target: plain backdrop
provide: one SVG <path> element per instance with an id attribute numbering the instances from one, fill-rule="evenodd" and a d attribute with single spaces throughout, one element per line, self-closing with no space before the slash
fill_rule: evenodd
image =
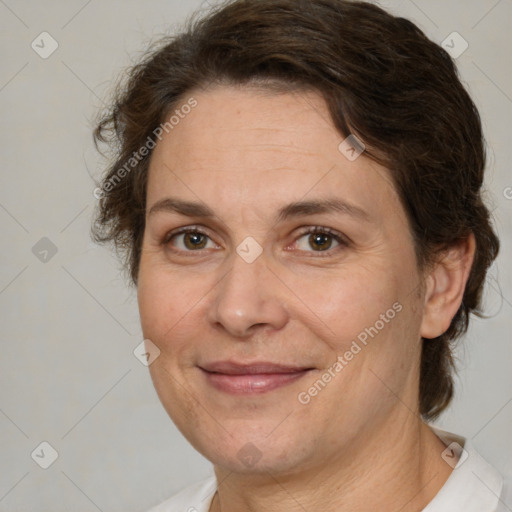
<path id="1" fill-rule="evenodd" d="M 66 0 L 0 0 L 0 103 L 1 121 L 0 222 L 2 237 L 0 276 L 1 337 L 0 382 L 0 511 L 136 512 L 145 510 L 190 483 L 212 474 L 211 464 L 191 448 L 167 417 L 154 391 L 147 369 L 132 353 L 142 339 L 134 290 L 126 284 L 118 263 L 108 249 L 93 245 L 88 234 L 95 201 L 93 189 L 105 163 L 95 152 L 92 141 L 93 120 L 120 71 L 138 59 L 149 41 L 176 28 L 190 13 L 205 3 L 200 0 Z M 512 46 L 512 1 L 405 0 L 380 2 L 385 7 L 414 21 L 439 44 L 455 31 L 470 45 L 457 59 L 459 70 L 481 113 L 489 148 L 486 193 L 502 243 L 501 255 L 491 271 L 485 297 L 489 320 L 474 319 L 457 352 L 459 370 L 456 400 L 436 425 L 471 438 L 479 451 L 502 472 L 512 474 L 512 354 L 511 339 L 512 313 L 511 230 L 512 196 L 511 151 L 512 79 L 509 60 Z M 44 457 L 51 457 L 51 449 L 41 442 L 50 444 L 59 456 L 47 470 L 39 467 Z M 57 44 L 58 48 L 47 59 L 40 56 Z"/>

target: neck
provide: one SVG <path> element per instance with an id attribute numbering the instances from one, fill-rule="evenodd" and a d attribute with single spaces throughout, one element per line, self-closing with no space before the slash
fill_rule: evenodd
<path id="1" fill-rule="evenodd" d="M 209 512 L 271 512 L 284 511 L 361 512 L 377 508 L 381 512 L 409 512 L 421 510 L 432 500 L 451 474 L 451 468 L 440 458 L 445 446 L 426 424 L 410 413 L 401 429 L 396 429 L 396 424 L 384 425 L 380 432 L 363 433 L 349 443 L 342 455 L 334 455 L 320 464 L 305 471 L 285 474 L 272 474 L 271 470 L 256 474 L 238 474 L 215 466 L 216 479 L 220 483 Z"/>

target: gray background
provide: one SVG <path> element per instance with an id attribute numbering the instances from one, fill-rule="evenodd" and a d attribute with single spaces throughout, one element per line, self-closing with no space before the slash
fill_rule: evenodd
<path id="1" fill-rule="evenodd" d="M 138 57 L 149 40 L 172 29 L 203 3 L 199 0 L 59 1 L 0 0 L 0 33 L 2 58 L 0 72 L 1 145 L 0 220 L 2 240 L 0 275 L 0 305 L 2 313 L 2 353 L 0 367 L 0 511 L 143 511 L 187 484 L 212 474 L 211 465 L 191 448 L 169 420 L 154 392 L 147 369 L 131 353 L 142 339 L 134 290 L 127 287 L 116 261 L 107 249 L 95 246 L 89 239 L 90 220 L 95 201 L 93 177 L 98 177 L 104 163 L 93 149 L 91 134 L 93 120 L 115 76 Z M 449 1 L 406 0 L 381 2 L 384 6 L 415 21 L 432 39 L 440 43 L 453 31 L 459 32 L 470 46 L 457 60 L 460 71 L 481 112 L 489 146 L 488 197 L 502 241 L 502 252 L 492 271 L 485 297 L 490 320 L 475 320 L 458 353 L 460 371 L 456 401 L 436 425 L 471 438 L 483 455 L 504 473 L 512 474 L 512 350 L 510 339 L 512 308 L 511 237 L 512 192 L 510 122 L 512 111 L 512 81 L 509 56 L 512 45 L 512 0 Z M 42 441 L 47 441 L 58 451 L 58 459 L 45 471 L 30 456 Z M 30 47 L 42 31 L 48 31 L 60 47 L 45 60 Z M 53 256 L 49 245 L 47 237 L 58 250 Z"/>

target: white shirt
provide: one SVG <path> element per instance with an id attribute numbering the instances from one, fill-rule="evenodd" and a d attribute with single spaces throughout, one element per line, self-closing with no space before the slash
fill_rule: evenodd
<path id="1" fill-rule="evenodd" d="M 478 453 L 470 441 L 462 437 L 431 427 L 447 447 L 443 457 L 448 463 L 458 457 L 458 461 L 448 479 L 434 498 L 422 511 L 427 512 L 512 512 L 512 503 L 510 495 L 512 491 L 509 487 L 505 488 L 501 474 L 484 460 Z M 213 476 L 205 480 L 193 484 L 159 505 L 150 509 L 148 512 L 208 512 L 217 488 L 216 478 Z"/>

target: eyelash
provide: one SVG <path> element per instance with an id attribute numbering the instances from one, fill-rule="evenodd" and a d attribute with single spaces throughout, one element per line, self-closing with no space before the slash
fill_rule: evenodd
<path id="1" fill-rule="evenodd" d="M 330 248 L 324 251 L 302 251 L 305 252 L 311 252 L 319 255 L 316 257 L 329 257 L 335 251 L 343 248 L 349 246 L 349 240 L 344 235 L 329 228 L 318 226 L 313 226 L 299 234 L 296 240 L 298 240 L 306 235 L 319 233 L 327 235 L 333 238 L 339 245 L 333 248 Z M 162 244 L 166 245 L 170 243 L 172 239 L 182 234 L 192 233 L 199 234 L 211 239 L 208 234 L 199 228 L 194 226 L 190 226 L 168 233 L 163 239 Z M 192 250 L 186 251 L 179 249 L 172 249 L 174 252 L 185 253 L 204 252 L 200 249 L 196 251 Z M 325 255 L 322 253 L 328 253 Z"/>

